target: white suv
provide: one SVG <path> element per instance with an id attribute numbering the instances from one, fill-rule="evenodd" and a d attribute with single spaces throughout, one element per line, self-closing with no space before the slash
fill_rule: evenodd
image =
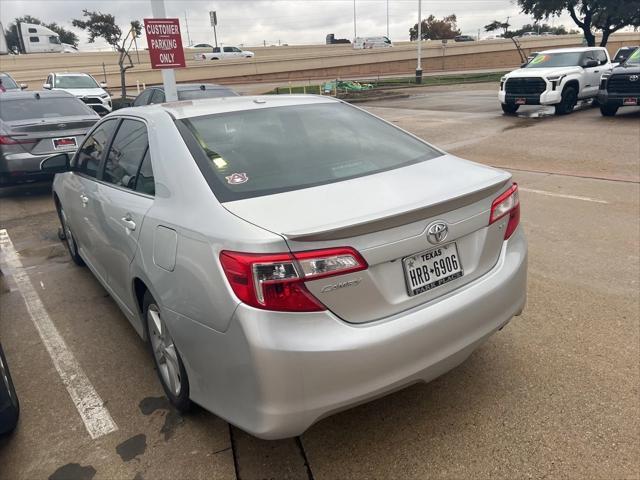
<path id="1" fill-rule="evenodd" d="M 613 66 L 607 51 L 604 47 L 587 47 L 549 50 L 540 52 L 530 61 L 521 68 L 510 73 L 501 79 L 499 97 L 504 113 L 514 114 L 521 105 L 554 105 L 556 115 L 571 113 L 578 101 L 597 97 L 601 75 L 611 70 Z"/>
<path id="2" fill-rule="evenodd" d="M 56 90 L 62 90 L 70 93 L 81 100 L 100 115 L 106 115 L 112 111 L 112 102 L 109 94 L 104 88 L 107 86 L 105 82 L 99 83 L 90 75 L 86 73 L 66 73 L 50 73 L 46 81 L 43 85 L 43 89 Z"/>

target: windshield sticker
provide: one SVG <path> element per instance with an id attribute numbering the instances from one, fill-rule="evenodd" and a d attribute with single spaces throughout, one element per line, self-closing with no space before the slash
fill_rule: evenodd
<path id="1" fill-rule="evenodd" d="M 232 175 L 224 177 L 229 185 L 237 185 L 246 183 L 249 179 L 246 173 L 233 173 Z"/>
<path id="2" fill-rule="evenodd" d="M 537 55 L 531 62 L 531 64 L 534 65 L 546 62 L 551 58 L 550 55 Z"/>

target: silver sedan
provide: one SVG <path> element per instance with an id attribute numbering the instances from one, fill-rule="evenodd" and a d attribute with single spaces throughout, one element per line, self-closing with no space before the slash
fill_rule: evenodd
<path id="1" fill-rule="evenodd" d="M 257 437 L 272 439 L 297 435 L 327 415 L 416 382 L 429 381 L 462 363 L 478 346 L 522 312 L 526 299 L 527 244 L 521 227 L 518 188 L 508 173 L 451 156 L 377 117 L 336 99 L 312 96 L 224 97 L 119 110 L 103 118 L 89 134 L 69 164 L 60 154 L 43 163 L 44 170 L 70 170 L 55 176 L 54 198 L 70 254 L 77 264 L 86 264 L 112 296 L 140 336 L 148 341 L 165 393 L 177 408 L 185 411 L 193 401 Z"/>

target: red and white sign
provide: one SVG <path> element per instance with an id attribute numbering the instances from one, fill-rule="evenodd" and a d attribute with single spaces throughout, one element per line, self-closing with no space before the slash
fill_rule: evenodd
<path id="1" fill-rule="evenodd" d="M 152 18 L 150 19 L 144 19 L 144 24 L 152 69 L 179 68 L 183 68 L 186 66 L 185 62 L 184 51 L 182 45 L 179 21 L 177 18 L 165 19 Z"/>

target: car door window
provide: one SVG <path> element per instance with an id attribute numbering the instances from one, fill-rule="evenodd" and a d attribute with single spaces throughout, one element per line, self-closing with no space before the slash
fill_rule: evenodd
<path id="1" fill-rule="evenodd" d="M 147 105 L 151 96 L 153 93 L 153 89 L 146 89 L 136 97 L 135 101 L 133 102 L 133 106 L 135 107 L 140 106 Z"/>
<path id="2" fill-rule="evenodd" d="M 164 91 L 158 89 L 154 89 L 154 92 L 150 102 L 148 103 L 153 104 L 163 103 L 167 100 L 165 100 L 165 95 Z"/>
<path id="3" fill-rule="evenodd" d="M 143 161 L 141 165 L 140 170 L 137 176 L 136 191 L 150 195 L 155 195 L 155 185 L 153 172 L 151 162 L 149 148 L 147 148 Z"/>
<path id="4" fill-rule="evenodd" d="M 228 53 L 233 52 L 233 48 L 231 47 L 223 47 L 223 51 Z"/>
<path id="5" fill-rule="evenodd" d="M 598 50 L 596 54 L 596 61 L 597 59 L 600 65 L 605 65 L 607 62 L 607 56 L 605 52 L 601 50 Z"/>
<path id="6" fill-rule="evenodd" d="M 96 177 L 100 163 L 107 148 L 110 139 L 116 127 L 118 121 L 115 119 L 111 119 L 104 122 L 95 129 L 92 134 L 88 136 L 79 150 L 74 161 L 74 171 L 87 175 L 91 177 Z"/>
<path id="7" fill-rule="evenodd" d="M 120 187 L 131 189 L 135 189 L 136 181 L 136 177 L 148 145 L 147 129 L 145 124 L 140 121 L 125 119 L 120 125 L 109 150 L 104 167 L 102 176 L 102 180 Z"/>

